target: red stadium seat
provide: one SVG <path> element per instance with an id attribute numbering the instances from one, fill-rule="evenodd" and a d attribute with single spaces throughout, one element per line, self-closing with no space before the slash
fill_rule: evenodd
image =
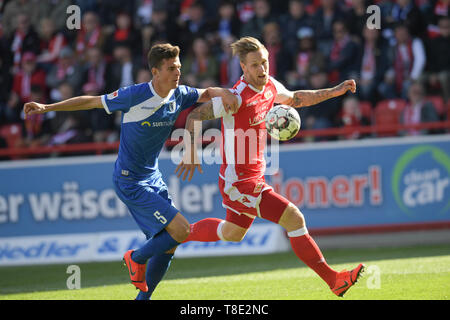
<path id="1" fill-rule="evenodd" d="M 371 121 L 372 121 L 373 113 L 372 106 L 370 102 L 366 101 L 360 101 L 360 108 L 361 114 L 362 116 L 367 118 Z"/>
<path id="2" fill-rule="evenodd" d="M 450 99 L 447 103 L 446 107 L 446 111 L 447 121 L 450 121 Z"/>
<path id="3" fill-rule="evenodd" d="M 0 127 L 0 136 L 1 136 L 5 139 L 7 144 L 9 148 L 13 148 L 21 137 L 22 133 L 21 125 L 19 124 L 10 124 Z"/>
<path id="4" fill-rule="evenodd" d="M 444 101 L 442 97 L 440 96 L 428 96 L 424 99 L 427 101 L 431 102 L 434 106 L 437 112 L 439 117 L 441 118 L 445 115 L 446 109 Z"/>
<path id="5" fill-rule="evenodd" d="M 375 108 L 374 112 L 375 124 L 378 125 L 393 125 L 401 123 L 401 116 L 402 112 L 406 105 L 406 101 L 401 99 L 386 99 L 388 100 L 383 100 L 378 103 Z M 377 136 L 396 136 L 398 131 L 394 130 L 385 132 L 387 131 L 377 133 Z"/>

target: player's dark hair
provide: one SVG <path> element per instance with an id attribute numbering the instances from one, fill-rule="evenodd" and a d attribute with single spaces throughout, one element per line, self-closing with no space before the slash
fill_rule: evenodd
<path id="1" fill-rule="evenodd" d="M 168 43 L 163 43 L 165 44 L 157 44 L 153 46 L 150 50 L 148 54 L 148 63 L 150 70 L 153 68 L 160 68 L 163 62 L 164 61 L 162 60 L 175 58 L 179 56 L 180 50 L 178 46 L 172 46 L 172 45 Z"/>

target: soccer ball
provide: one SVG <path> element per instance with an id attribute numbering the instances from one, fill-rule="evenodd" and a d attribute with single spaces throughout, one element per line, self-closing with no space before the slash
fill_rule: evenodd
<path id="1" fill-rule="evenodd" d="M 293 108 L 289 106 L 280 104 L 275 106 L 266 114 L 265 121 L 266 128 L 269 134 L 274 138 L 278 140 L 285 141 L 289 140 L 296 136 L 301 126 L 301 120 L 297 111 Z"/>

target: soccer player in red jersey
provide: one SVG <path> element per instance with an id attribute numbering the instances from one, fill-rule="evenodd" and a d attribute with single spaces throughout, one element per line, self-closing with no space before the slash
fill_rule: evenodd
<path id="1" fill-rule="evenodd" d="M 297 108 L 315 105 L 325 100 L 343 95 L 348 91 L 356 92 L 356 84 L 354 80 L 347 80 L 332 88 L 317 90 L 303 90 L 292 92 L 288 90 L 279 82 L 269 75 L 269 60 L 268 51 L 257 39 L 245 36 L 232 44 L 233 53 L 239 57 L 243 75 L 232 90 L 240 102 L 239 110 L 232 114 L 227 112 L 220 98 L 212 100 L 195 109 L 188 115 L 184 139 L 185 151 L 182 162 L 178 165 L 175 172 L 181 177 L 191 179 L 196 169 L 202 171 L 196 152 L 196 136 L 199 130 L 194 130 L 195 121 L 221 118 L 222 126 L 222 163 L 219 176 L 219 187 L 223 200 L 223 206 L 226 210 L 226 219 L 208 218 L 191 225 L 191 231 L 186 241 L 241 241 L 257 216 L 281 225 L 287 232 L 293 250 L 298 258 L 319 275 L 336 295 L 341 296 L 356 282 L 364 268 L 363 263 L 350 271 L 337 272 L 327 264 L 318 246 L 308 233 L 304 217 L 298 208 L 285 198 L 277 193 L 265 182 L 264 175 L 265 170 L 264 149 L 267 137 L 264 118 L 276 102 Z M 248 136 L 251 143 L 245 143 Z"/>

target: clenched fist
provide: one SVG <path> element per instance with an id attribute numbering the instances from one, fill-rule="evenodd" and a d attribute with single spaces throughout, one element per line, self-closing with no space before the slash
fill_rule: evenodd
<path id="1" fill-rule="evenodd" d="M 48 110 L 46 110 L 46 105 L 40 103 L 34 102 L 29 102 L 25 103 L 23 110 L 26 118 L 27 115 L 39 114 L 44 113 Z"/>
<path id="2" fill-rule="evenodd" d="M 356 84 L 355 80 L 351 79 L 352 80 L 346 80 L 341 83 L 335 87 L 336 92 L 337 90 L 338 95 L 342 95 L 346 93 L 346 92 L 350 90 L 353 93 L 357 92 L 356 91 Z"/>

